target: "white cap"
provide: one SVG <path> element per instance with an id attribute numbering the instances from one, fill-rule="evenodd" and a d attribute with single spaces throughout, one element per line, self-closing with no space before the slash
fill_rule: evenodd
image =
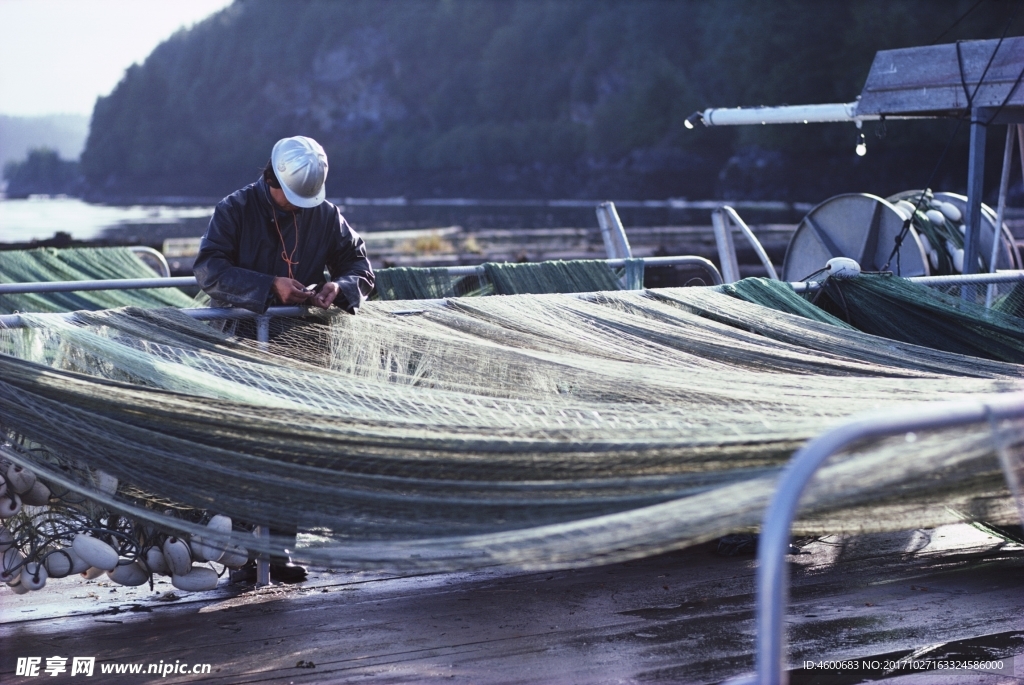
<path id="1" fill-rule="evenodd" d="M 272 149 L 271 160 L 274 172 L 289 203 L 296 206 L 306 208 L 316 207 L 325 200 L 325 184 L 328 168 L 327 156 L 322 147 L 313 139 L 302 136 L 280 139 Z"/>

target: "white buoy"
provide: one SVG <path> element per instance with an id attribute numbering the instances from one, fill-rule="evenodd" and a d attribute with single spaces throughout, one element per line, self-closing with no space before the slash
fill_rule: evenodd
<path id="1" fill-rule="evenodd" d="M 923 248 L 926 254 L 930 253 L 933 249 L 930 240 L 927 235 L 923 233 L 919 233 L 919 238 L 921 242 Z"/>
<path id="2" fill-rule="evenodd" d="M 202 591 L 214 589 L 217 585 L 219 579 L 215 571 L 207 567 L 199 566 L 193 566 L 187 575 L 176 575 L 172 576 L 172 585 L 180 590 L 189 591 Z"/>
<path id="3" fill-rule="evenodd" d="M 43 506 L 48 503 L 51 495 L 50 489 L 40 481 L 36 480 L 31 489 L 21 495 L 23 505 L 36 506 Z"/>
<path id="4" fill-rule="evenodd" d="M 933 203 L 946 218 L 955 223 L 962 221 L 962 215 L 958 207 L 951 203 L 937 201 Z"/>
<path id="5" fill-rule="evenodd" d="M 0 498 L 0 518 L 9 518 L 15 516 L 21 511 L 22 503 L 20 496 L 14 492 L 9 492 Z"/>
<path id="6" fill-rule="evenodd" d="M 929 261 L 933 269 L 938 269 L 939 263 L 939 256 L 937 250 L 933 249 L 929 253 Z"/>
<path id="7" fill-rule="evenodd" d="M 8 586 L 14 594 L 21 595 L 28 593 L 29 589 L 21 584 L 19 577 L 19 582 L 12 584 L 8 584 Z"/>
<path id="8" fill-rule="evenodd" d="M 853 259 L 845 257 L 835 257 L 827 261 L 826 270 L 830 276 L 839 279 L 853 278 L 860 275 L 861 271 L 861 267 L 857 261 Z"/>
<path id="9" fill-rule="evenodd" d="M 183 539 L 175 537 L 168 537 L 165 541 L 162 547 L 163 555 L 167 566 L 172 576 L 187 575 L 191 570 L 192 558 L 191 551 L 188 545 Z"/>
<path id="10" fill-rule="evenodd" d="M 0 477 L 0 497 L 6 494 L 8 488 L 6 480 L 1 474 Z"/>
<path id="11" fill-rule="evenodd" d="M 20 551 L 14 548 L 10 548 L 0 556 L 0 582 L 9 584 L 15 581 L 19 578 L 21 571 L 21 565 L 25 558 Z"/>
<path id="12" fill-rule="evenodd" d="M 107 576 L 114 582 L 124 586 L 139 586 L 145 584 L 149 579 L 149 573 L 137 562 L 118 565 L 115 569 L 107 572 Z"/>
<path id="13" fill-rule="evenodd" d="M 162 551 L 158 547 L 154 546 L 145 550 L 143 565 L 152 573 L 160 575 L 171 575 L 166 562 Z"/>
<path id="14" fill-rule="evenodd" d="M 36 482 L 36 478 L 35 474 L 19 465 L 12 464 L 7 471 L 6 478 L 10 489 L 19 494 L 29 491 Z"/>
<path id="15" fill-rule="evenodd" d="M 106 570 L 99 568 L 91 567 L 80 573 L 81 577 L 87 580 L 92 580 L 98 578 L 104 574 Z"/>
<path id="16" fill-rule="evenodd" d="M 236 546 L 229 546 L 219 560 L 219 563 L 230 568 L 239 568 L 249 562 L 249 552 L 244 548 Z"/>
<path id="17" fill-rule="evenodd" d="M 90 566 L 85 562 L 74 552 L 73 548 L 69 547 L 55 550 L 48 553 L 43 562 L 48 574 L 52 578 L 63 578 L 76 573 L 80 573 Z"/>
<path id="18" fill-rule="evenodd" d="M 915 209 L 915 205 L 906 200 L 899 200 L 895 205 L 905 220 L 913 216 Z"/>
<path id="19" fill-rule="evenodd" d="M 27 562 L 22 569 L 20 584 L 29 590 L 34 591 L 42 589 L 46 584 L 48 576 L 47 572 L 44 566 L 38 562 Z"/>
<path id="20" fill-rule="evenodd" d="M 946 221 L 944 213 L 935 209 L 928 209 L 925 213 L 928 218 L 934 225 L 939 226 L 944 226 Z"/>
<path id="21" fill-rule="evenodd" d="M 189 547 L 191 551 L 193 560 L 199 562 L 210 561 L 214 557 L 218 556 L 218 550 L 205 544 L 202 537 L 198 535 L 191 535 L 189 542 Z"/>
<path id="22" fill-rule="evenodd" d="M 963 273 L 964 252 L 963 249 L 957 248 L 949 241 L 946 242 L 947 251 L 950 255 L 952 259 L 954 269 L 959 273 Z"/>
<path id="23" fill-rule="evenodd" d="M 229 534 L 232 529 L 232 519 L 225 515 L 218 515 L 213 516 L 207 524 L 207 527 L 212 530 L 220 533 Z"/>
<path id="24" fill-rule="evenodd" d="M 83 533 L 78 533 L 73 540 L 72 547 L 81 559 L 92 567 L 98 568 L 107 571 L 114 569 L 118 563 L 118 552 L 110 545 L 98 539 Z"/>
<path id="25" fill-rule="evenodd" d="M 192 535 L 191 546 L 194 557 L 197 561 L 219 561 L 224 554 L 227 546 L 224 542 L 211 541 L 205 536 Z M 225 535 L 231 534 L 232 522 L 230 517 L 222 515 L 214 515 L 207 524 L 207 528 L 213 532 Z"/>

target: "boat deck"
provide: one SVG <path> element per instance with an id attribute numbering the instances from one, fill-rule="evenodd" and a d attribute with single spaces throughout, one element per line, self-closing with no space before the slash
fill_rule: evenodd
<path id="1" fill-rule="evenodd" d="M 447 574 L 391 575 L 316 569 L 306 584 L 253 589 L 222 583 L 215 591 L 191 594 L 175 591 L 166 579 L 158 579 L 154 589 L 117 587 L 106 579 L 52 581 L 43 591 L 16 596 L 4 590 L 0 598 L 0 683 L 70 682 L 71 656 L 96 656 L 95 674 L 84 683 L 330 683 L 339 682 L 606 683 L 717 682 L 753 669 L 754 558 L 716 556 L 709 544 L 648 559 L 610 566 L 541 573 L 499 569 Z M 1003 673 L 943 674 L 932 672 L 892 674 L 891 683 L 1024 683 L 1024 549 L 961 524 L 930 531 L 823 538 L 804 547 L 805 554 L 790 556 L 792 572 L 789 636 L 792 662 L 897 657 L 929 647 L 917 659 L 1018 657 Z M 211 664 L 210 674 L 131 675 L 100 672 L 115 664 L 159 664 Z M 867 674 L 795 670 L 792 683 L 863 683 Z M 42 657 L 40 677 L 15 677 L 17 657 Z M 68 672 L 53 681 L 43 670 L 50 656 L 68 657 Z"/>

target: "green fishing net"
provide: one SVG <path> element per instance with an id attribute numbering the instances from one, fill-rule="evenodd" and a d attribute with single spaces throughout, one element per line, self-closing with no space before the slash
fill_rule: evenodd
<path id="1" fill-rule="evenodd" d="M 723 292 L 742 300 L 839 326 L 849 327 L 888 339 L 985 359 L 1019 363 L 1024 362 L 1024 320 L 1013 314 L 1020 309 L 1019 299 L 1022 291 L 1016 283 L 994 299 L 992 308 L 984 307 L 987 285 L 946 285 L 948 292 L 905 279 L 883 274 L 863 274 L 853 279 L 826 279 L 821 290 L 804 297 L 797 295 L 789 284 L 765 279 L 748 279 L 722 287 Z"/>
<path id="2" fill-rule="evenodd" d="M 144 278 L 156 278 L 157 274 L 128 248 L 73 248 L 67 249 L 42 248 L 30 250 L 0 251 L 0 283 L 9 283 Z M 139 290 L 116 290 L 0 295 L 0 315 L 16 312 L 50 312 L 105 309 L 128 306 L 151 307 L 189 307 L 193 299 L 173 287 Z"/>
<path id="3" fill-rule="evenodd" d="M 733 531 L 755 529 L 782 466 L 801 443 L 856 413 L 1023 389 L 1024 367 L 895 342 L 759 306 L 707 288 L 368 303 L 358 316 L 330 313 L 276 323 L 266 344 L 225 335 L 170 308 L 24 315 L 27 327 L 0 331 L 0 422 L 6 439 L 0 457 L 28 467 L 58 492 L 84 496 L 98 507 L 161 532 L 205 534 L 202 523 L 210 514 L 229 514 L 239 528 L 227 540 L 252 551 L 283 552 L 287 539 L 255 540 L 240 524 L 294 525 L 301 533 L 297 558 L 338 567 L 462 569 L 498 563 L 540 568 L 623 560 L 675 549 Z M 998 522 L 1015 516 L 994 454 L 992 426 L 863 444 L 824 471 L 809 494 L 798 532 L 904 529 L 956 520 L 960 512 Z M 117 477 L 112 493 L 97 487 L 98 473 Z M 1023 432 L 1002 425 L 1015 446 Z M 49 509 L 74 508 L 58 497 Z"/>
<path id="4" fill-rule="evenodd" d="M 619 275 L 602 260 L 549 261 L 530 263 L 486 263 L 478 267 L 479 273 L 471 275 L 452 275 L 446 268 L 424 268 L 404 267 L 377 270 L 374 299 L 389 300 L 418 300 L 469 296 L 592 292 L 622 290 L 638 290 L 643 288 L 643 259 L 628 259 Z"/>

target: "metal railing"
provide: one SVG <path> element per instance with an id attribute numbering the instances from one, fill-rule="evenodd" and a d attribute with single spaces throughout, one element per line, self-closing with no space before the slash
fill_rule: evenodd
<path id="1" fill-rule="evenodd" d="M 172 277 L 166 278 L 86 280 L 13 283 L 0 283 L 0 295 L 37 293 L 109 290 L 129 290 L 172 287 L 194 287 L 198 285 L 195 277 Z M 644 266 L 658 267 L 663 266 L 695 266 L 705 269 L 716 286 L 723 283 L 722 277 L 717 267 L 708 259 L 694 255 L 662 256 L 641 258 Z M 481 265 L 473 266 L 454 266 L 444 267 L 452 276 L 485 275 L 485 267 Z M 601 260 L 611 268 L 620 268 L 625 266 L 627 260 L 623 258 Z"/>
<path id="2" fill-rule="evenodd" d="M 774 266 L 760 242 L 735 209 L 727 205 L 723 205 L 712 211 L 712 224 L 724 280 L 728 283 L 736 282 L 741 278 L 738 265 L 735 246 L 732 236 L 732 226 L 738 227 L 744 235 L 765 268 L 771 280 L 780 280 Z"/>
<path id="3" fill-rule="evenodd" d="M 729 680 L 729 685 L 756 683 L 763 685 L 784 685 L 788 680 L 785 665 L 785 617 L 788 600 L 788 568 L 786 561 L 790 540 L 790 533 L 802 493 L 816 471 L 834 454 L 861 441 L 932 429 L 943 429 L 987 422 L 1024 418 L 1024 393 L 1013 393 L 976 400 L 949 402 L 895 412 L 873 413 L 830 430 L 811 440 L 795 454 L 781 475 L 774 495 L 764 515 L 758 545 L 756 643 L 756 675 Z M 1019 497 L 1018 486 L 1009 465 L 1003 463 L 1004 472 L 1014 494 Z"/>
<path id="4" fill-rule="evenodd" d="M 146 246 L 130 246 L 128 249 L 140 257 L 144 261 L 150 260 L 157 266 L 154 270 L 166 278 L 171 276 L 171 270 L 166 258 L 161 252 L 153 248 Z"/>
<path id="5" fill-rule="evenodd" d="M 910 277 L 905 280 L 926 286 L 980 285 L 1020 282 L 1024 280 L 1024 270 L 1002 270 L 994 273 L 964 274 Z M 824 281 L 790 282 L 790 284 L 798 294 L 817 291 L 822 287 Z"/>

